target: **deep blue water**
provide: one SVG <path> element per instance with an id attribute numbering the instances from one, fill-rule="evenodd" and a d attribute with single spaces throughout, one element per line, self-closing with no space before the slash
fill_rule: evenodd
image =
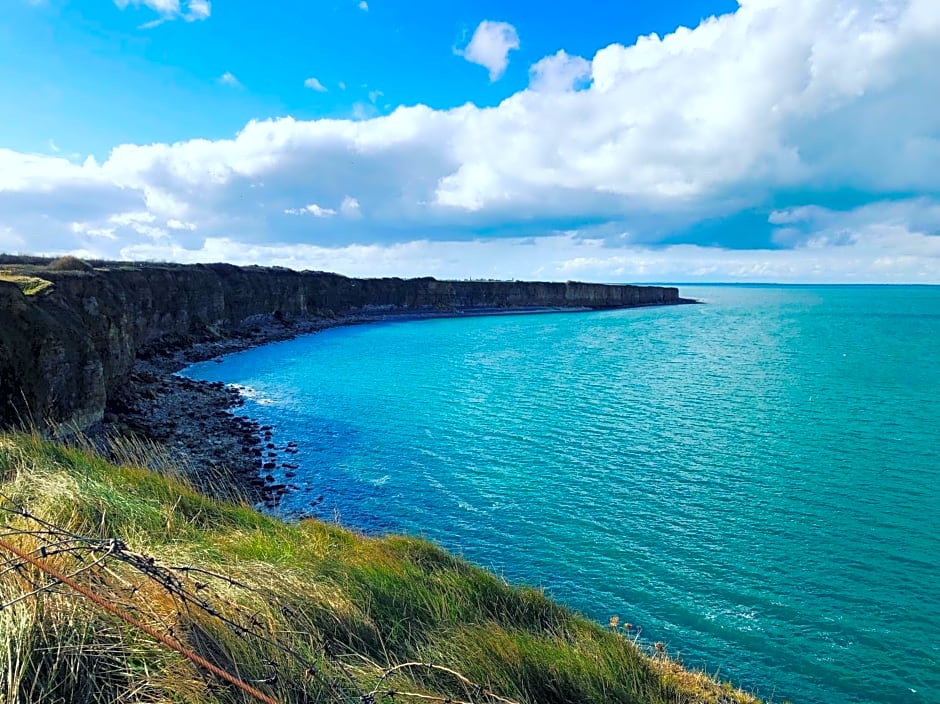
<path id="1" fill-rule="evenodd" d="M 373 533 L 391 531 L 422 534 L 513 581 L 542 586 L 557 599 L 604 623 L 613 615 L 642 627 L 642 638 L 665 641 L 688 665 L 703 667 L 776 702 L 940 702 L 940 287 L 682 287 L 683 294 L 703 299 L 707 305 L 585 313 L 426 320 L 340 328 L 194 366 L 188 375 L 248 386 L 248 414 L 277 426 L 276 441 L 298 440 L 301 490 L 284 500 L 286 515 L 316 514 Z"/>

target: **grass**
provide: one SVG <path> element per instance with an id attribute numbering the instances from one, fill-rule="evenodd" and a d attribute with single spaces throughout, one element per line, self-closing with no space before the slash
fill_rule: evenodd
<path id="1" fill-rule="evenodd" d="M 30 296 L 39 294 L 49 289 L 53 286 L 52 282 L 38 277 L 0 272 L 0 281 L 5 281 L 17 285 L 25 295 Z"/>
<path id="2" fill-rule="evenodd" d="M 228 621 L 268 635 L 265 641 L 233 628 L 208 611 L 183 602 L 169 589 L 118 559 L 84 568 L 70 553 L 45 558 L 64 572 L 82 570 L 82 583 L 145 622 L 180 639 L 189 648 L 282 702 L 434 701 L 410 696 L 438 697 L 437 701 L 496 702 L 489 693 L 519 703 L 618 702 L 641 704 L 754 704 L 759 700 L 697 672 L 688 671 L 662 653 L 640 647 L 622 629 L 602 627 L 554 603 L 537 590 L 513 586 L 421 539 L 399 536 L 371 539 L 314 519 L 288 525 L 245 506 L 203 496 L 165 465 L 159 473 L 142 466 L 151 463 L 140 447 L 125 448 L 120 464 L 110 464 L 88 448 L 68 448 L 30 434 L 0 434 L 0 486 L 6 507 L 21 506 L 30 515 L 82 536 L 122 539 L 129 552 L 152 559 L 155 565 L 196 567 L 207 572 L 175 574 Z M 244 695 L 62 585 L 0 609 L 0 702 L 247 702 Z M 0 567 L 0 601 L 6 603 L 46 583 L 33 567 Z M 9 512 L 3 539 L 24 549 L 37 549 L 34 518 Z"/>
<path id="3" fill-rule="evenodd" d="M 66 255 L 55 259 L 48 264 L 49 269 L 55 271 L 71 271 L 88 272 L 93 270 L 92 266 L 86 262 L 74 256 Z"/>

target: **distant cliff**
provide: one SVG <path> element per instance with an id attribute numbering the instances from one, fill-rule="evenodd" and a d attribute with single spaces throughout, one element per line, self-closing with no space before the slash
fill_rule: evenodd
<path id="1" fill-rule="evenodd" d="M 139 353 L 145 350 L 222 338 L 259 323 L 364 314 L 453 313 L 542 307 L 597 309 L 683 303 L 676 288 L 576 283 L 461 281 L 438 281 L 434 279 L 355 279 L 328 273 L 223 265 L 155 265 L 111 264 L 62 270 L 34 262 L 0 265 L 0 425 L 10 425 L 22 420 L 51 421 L 85 428 L 102 419 L 108 396 L 126 380 Z"/>

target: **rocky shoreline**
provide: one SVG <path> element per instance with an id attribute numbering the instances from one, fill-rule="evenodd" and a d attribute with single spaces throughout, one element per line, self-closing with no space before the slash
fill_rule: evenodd
<path id="1" fill-rule="evenodd" d="M 300 486 L 289 483 L 298 468 L 291 460 L 298 450 L 298 440 L 275 437 L 278 429 L 262 425 L 237 410 L 245 404 L 239 389 L 217 382 L 200 381 L 178 375 L 179 371 L 194 363 L 217 359 L 224 355 L 336 327 L 382 321 L 454 317 L 454 313 L 435 312 L 392 314 L 378 313 L 296 320 L 274 318 L 258 322 L 249 329 L 208 341 L 180 339 L 158 342 L 140 351 L 126 383 L 108 400 L 103 421 L 88 431 L 92 438 L 133 435 L 155 444 L 175 466 L 183 468 L 188 478 L 200 491 L 219 498 L 243 500 L 271 511 L 276 510 L 283 495 L 288 491 L 301 490 Z M 586 309 L 527 308 L 483 311 L 468 311 L 457 315 L 496 315 L 518 313 L 580 312 Z M 311 501 L 311 508 L 322 500 L 321 496 Z"/>
<path id="2" fill-rule="evenodd" d="M 334 327 L 384 321 L 452 317 L 453 313 L 426 312 L 402 314 L 378 313 L 298 320 L 274 319 L 259 321 L 249 329 L 218 339 L 207 341 L 177 340 L 157 343 L 141 350 L 126 383 L 108 400 L 103 421 L 87 432 L 92 439 L 132 435 L 155 444 L 175 466 L 183 468 L 187 477 L 200 491 L 219 498 L 242 500 L 275 511 L 283 494 L 302 487 L 288 483 L 299 467 L 291 461 L 299 442 L 275 437 L 278 429 L 263 425 L 237 410 L 245 404 L 239 389 L 217 382 L 208 382 L 180 376 L 178 372 L 191 364 L 220 358 L 224 355 L 317 332 Z M 549 313 L 548 309 L 514 311 Z M 310 502 L 314 507 L 323 497 L 318 497 Z"/>
<path id="3" fill-rule="evenodd" d="M 239 391 L 220 382 L 208 382 L 186 378 L 176 373 L 191 364 L 216 358 L 228 354 L 340 325 L 366 321 L 355 318 L 345 319 L 317 319 L 291 322 L 274 320 L 234 335 L 206 342 L 175 341 L 169 344 L 153 344 L 139 354 L 128 380 L 108 402 L 103 421 L 89 432 L 93 436 L 117 436 L 130 434 L 154 443 L 178 466 L 182 467 L 190 480 L 203 492 L 222 498 L 243 500 L 273 510 L 288 486 L 275 481 L 270 471 L 277 467 L 290 471 L 293 466 L 282 457 L 296 452 L 296 442 L 274 444 L 274 428 L 262 425 L 237 411 L 245 402 Z"/>

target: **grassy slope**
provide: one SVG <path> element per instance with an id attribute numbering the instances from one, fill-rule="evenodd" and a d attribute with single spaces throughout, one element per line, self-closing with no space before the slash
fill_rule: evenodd
<path id="1" fill-rule="evenodd" d="M 197 652 L 247 680 L 263 680 L 277 672 L 276 683 L 256 685 L 280 702 L 359 701 L 389 666 L 414 660 L 446 666 L 500 695 L 519 702 L 752 703 L 758 701 L 697 673 L 687 672 L 661 654 L 645 655 L 624 632 L 605 629 L 560 607 L 535 590 L 509 587 L 497 578 L 418 539 L 394 536 L 375 540 L 314 520 L 288 525 L 243 506 L 220 503 L 196 493 L 184 482 L 133 465 L 113 466 L 89 451 L 65 448 L 26 434 L 0 435 L 0 491 L 33 514 L 83 535 L 123 539 L 131 550 L 154 557 L 158 565 L 195 565 L 237 579 L 244 587 L 206 576 L 199 591 L 232 620 L 265 630 L 299 653 L 306 663 L 256 639 L 240 637 L 206 613 L 180 606 L 166 590 L 118 561 L 82 574 L 83 582 L 157 628 L 171 631 Z M 244 702 L 244 696 L 62 586 L 0 610 L 0 702 L 51 701 Z M 471 692 L 448 673 L 413 667 L 389 678 L 381 687 L 482 702 L 495 701 Z M 7 602 L 43 582 L 33 569 L 0 569 L 0 600 Z M 9 534 L 9 527 L 36 528 L 26 517 L 5 515 L 6 540 L 31 550 L 36 537 Z M 67 555 L 48 559 L 64 571 L 75 571 L 77 563 Z M 336 684 L 334 690 L 309 669 L 312 665 Z M 393 701 L 419 701 L 398 695 Z"/>
<path id="2" fill-rule="evenodd" d="M 37 295 L 51 288 L 54 285 L 49 281 L 38 277 L 14 274 L 0 270 L 0 281 L 8 282 L 17 285 L 26 296 Z"/>

